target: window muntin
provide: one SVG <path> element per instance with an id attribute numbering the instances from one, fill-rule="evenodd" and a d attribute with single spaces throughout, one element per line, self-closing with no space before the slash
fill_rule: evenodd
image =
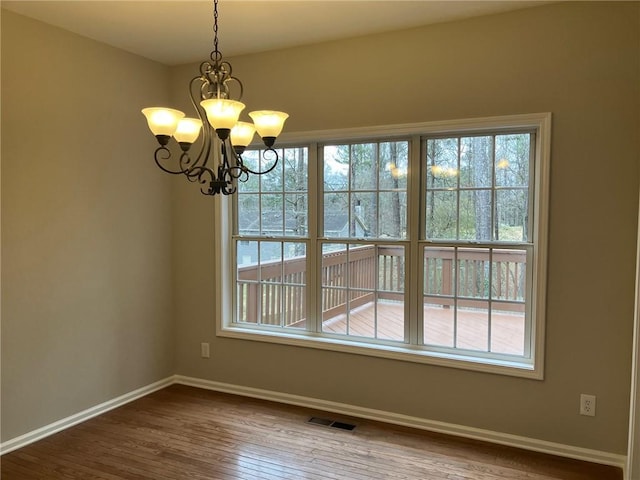
<path id="1" fill-rule="evenodd" d="M 236 289 L 235 318 L 238 323 L 269 328 L 306 329 L 307 243 L 303 241 L 293 241 L 291 237 L 305 238 L 308 233 L 308 148 L 289 148 L 277 150 L 280 160 L 276 168 L 264 175 L 250 175 L 248 182 L 238 182 L 235 251 L 236 255 L 235 268 Z M 249 168 L 264 168 L 269 162 L 269 154 L 258 150 L 247 150 L 243 156 Z"/>
<path id="2" fill-rule="evenodd" d="M 344 336 L 357 341 L 368 339 L 403 343 L 407 341 L 405 328 L 406 302 L 404 293 L 405 263 L 405 245 L 385 244 L 388 239 L 401 240 L 407 238 L 407 175 L 409 159 L 409 140 L 326 144 L 322 148 L 323 200 L 321 258 L 321 297 L 322 333 Z M 367 243 L 338 242 L 345 239 L 366 239 Z"/>
<path id="3" fill-rule="evenodd" d="M 322 332 L 347 336 L 399 342 L 405 342 L 405 330 L 404 259 L 404 246 L 377 244 L 342 243 L 322 243 L 322 254 L 321 296 L 322 300 Z"/>
<path id="4" fill-rule="evenodd" d="M 265 241 L 237 241 L 236 245 L 237 255 L 236 284 L 237 300 L 236 322 L 265 326 L 302 329 L 306 328 L 306 244 L 299 242 Z"/>
<path id="5" fill-rule="evenodd" d="M 484 119 L 477 123 L 460 121 L 450 122 L 448 128 L 457 125 L 473 134 L 443 135 L 441 126 L 425 124 L 425 132 L 435 128 L 439 136 L 407 137 L 406 144 L 409 148 L 406 171 L 414 172 L 406 180 L 406 215 L 405 238 L 361 237 L 355 229 L 346 232 L 352 236 L 323 237 L 325 192 L 343 194 L 343 204 L 354 210 L 353 193 L 373 193 L 373 181 L 357 183 L 354 190 L 343 185 L 352 181 L 349 169 L 345 169 L 324 187 L 322 180 L 328 166 L 323 163 L 326 146 L 340 147 L 347 156 L 351 145 L 372 145 L 385 143 L 372 139 L 355 142 L 310 144 L 309 186 L 314 198 L 308 199 L 311 236 L 299 240 L 307 243 L 307 272 L 305 292 L 311 294 L 306 299 L 308 317 L 305 329 L 295 329 L 295 339 L 280 327 L 252 324 L 249 331 L 237 323 L 222 321 L 220 333 L 229 336 L 344 351 L 537 378 L 541 378 L 543 355 L 545 262 L 550 114 L 508 117 L 501 125 L 500 119 Z M 404 341 L 375 334 L 375 323 L 369 315 L 369 330 L 363 335 L 329 332 L 322 320 L 322 249 L 325 244 L 339 245 L 347 251 L 350 247 L 401 245 L 407 262 L 405 267 L 406 291 L 402 292 L 404 307 Z M 492 260 L 484 260 L 490 271 L 481 273 L 484 289 L 465 294 L 459 284 L 454 294 L 428 288 L 426 259 L 434 253 L 426 248 L 451 248 L 455 255 L 472 253 L 464 249 L 482 249 Z M 449 139 L 449 161 L 464 173 L 464 157 L 459 146 L 473 145 L 471 139 L 479 137 L 491 138 L 492 182 L 458 174 L 437 177 L 428 193 L 427 140 Z M 459 219 L 459 205 L 470 204 L 475 190 L 490 191 L 491 239 L 474 240 L 474 230 L 467 227 L 473 216 L 467 211 L 468 218 Z M 449 317 L 449 339 L 435 339 L 423 306 L 433 302 L 440 309 L 444 299 L 452 305 L 445 312 Z M 456 201 L 456 212 L 434 209 L 446 222 L 431 224 L 445 234 L 428 236 L 428 195 L 442 202 Z M 506 348 L 500 341 L 503 314 L 519 317 L 520 344 Z M 484 333 L 476 333 L 473 343 L 466 339 L 465 310 L 470 308 L 482 320 L 474 325 L 484 326 Z M 496 141 L 497 137 L 521 136 L 529 133 L 528 157 L 523 155 L 518 144 Z M 511 166 L 514 161 L 503 152 L 519 152 L 517 159 L 520 176 L 500 174 L 503 168 Z M 510 292 L 518 292 L 516 298 L 507 296 L 504 276 L 521 279 L 517 287 L 509 286 Z M 461 277 L 466 267 L 454 265 L 451 275 Z M 505 251 L 513 257 L 525 257 L 510 264 L 504 262 Z M 519 126 L 510 131 L 503 127 L 512 120 Z M 418 126 L 402 128 L 418 134 Z M 478 134 L 478 125 L 485 125 L 485 133 Z M 328 132 L 321 132 L 320 138 L 328 138 Z M 483 309 L 478 301 L 490 306 Z M 356 138 L 364 138 L 360 130 Z M 382 129 L 372 129 L 383 134 Z"/>
<path id="6" fill-rule="evenodd" d="M 507 355 L 526 356 L 529 352 L 525 330 L 525 297 L 527 277 L 527 250 L 512 248 L 489 248 L 446 246 L 424 246 L 423 276 L 424 280 L 423 305 L 424 344 L 436 347 L 444 347 Z"/>
<path id="7" fill-rule="evenodd" d="M 409 141 L 388 141 L 378 142 L 324 145 L 323 150 L 323 190 L 324 194 L 323 235 L 327 238 L 389 238 L 402 239 L 406 238 L 407 212 L 407 176 L 409 157 Z"/>
<path id="8" fill-rule="evenodd" d="M 236 232 L 240 235 L 249 236 L 306 237 L 308 230 L 308 148 L 289 148 L 277 150 L 280 160 L 273 170 L 263 175 L 249 175 L 248 181 L 238 183 Z M 269 164 L 269 154 L 259 150 L 247 150 L 243 155 L 243 159 L 250 169 L 267 168 Z M 263 160 L 263 154 L 268 157 Z"/>
<path id="9" fill-rule="evenodd" d="M 528 131 L 523 133 L 448 137 L 427 139 L 424 146 L 426 152 L 425 207 L 425 238 L 433 240 L 463 240 L 483 242 L 504 241 L 529 242 L 529 188 L 533 135 Z"/>
<path id="10" fill-rule="evenodd" d="M 527 333 L 528 317 L 526 310 L 529 301 L 526 292 L 530 291 L 527 259 L 533 252 L 529 239 L 529 184 L 533 135 L 530 131 L 521 133 L 427 138 L 424 143 L 426 174 L 424 185 L 425 211 L 424 220 L 426 239 L 423 258 L 423 343 L 428 346 L 475 351 L 493 354 L 529 357 L 531 350 Z M 510 242 L 500 248 L 492 247 L 502 242 Z"/>

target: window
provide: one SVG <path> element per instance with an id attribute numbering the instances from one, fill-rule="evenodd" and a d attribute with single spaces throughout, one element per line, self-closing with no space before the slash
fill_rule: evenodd
<path id="1" fill-rule="evenodd" d="M 542 378 L 546 245 L 546 206 L 550 115 L 537 115 L 311 134 L 278 150 L 281 160 L 275 170 L 240 184 L 233 211 L 233 228 L 226 243 L 234 282 L 223 282 L 222 292 L 233 292 L 233 304 L 223 301 L 219 334 L 322 348 L 536 378 Z M 251 149 L 244 154 L 246 161 L 258 165 L 264 152 Z"/>

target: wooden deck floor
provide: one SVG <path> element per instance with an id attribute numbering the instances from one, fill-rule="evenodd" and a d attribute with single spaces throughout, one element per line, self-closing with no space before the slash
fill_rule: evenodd
<path id="1" fill-rule="evenodd" d="M 1 480 L 237 480 L 559 480 L 622 480 L 621 469 L 510 448 L 363 420 L 341 417 L 333 414 L 178 385 L 173 385 L 1 457 Z M 310 416 L 332 419 L 355 424 L 354 431 L 308 424 Z"/>
<path id="2" fill-rule="evenodd" d="M 460 309 L 454 320 L 454 309 L 428 305 L 424 311 L 425 324 L 424 341 L 428 345 L 460 348 L 479 351 L 488 351 L 507 354 L 522 355 L 524 351 L 524 314 L 496 313 L 492 314 L 490 329 L 487 312 L 470 309 Z M 353 310 L 349 316 L 342 314 L 324 321 L 323 328 L 325 332 L 354 335 L 363 337 L 402 341 L 404 337 L 404 324 L 403 309 L 400 303 L 381 301 L 376 304 L 372 302 Z M 491 341 L 489 346 L 489 336 Z"/>

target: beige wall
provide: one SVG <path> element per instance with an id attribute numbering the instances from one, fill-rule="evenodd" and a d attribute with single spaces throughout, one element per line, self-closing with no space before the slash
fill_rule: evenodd
<path id="1" fill-rule="evenodd" d="M 233 59 L 234 71 L 244 82 L 249 107 L 282 108 L 292 114 L 286 129 L 295 131 L 553 111 L 552 167 L 546 371 L 543 382 L 345 354 L 215 337 L 213 241 L 215 233 L 212 200 L 201 196 L 191 184 L 158 171 L 150 156 L 154 144 L 138 111 L 143 105 L 168 102 L 186 107 L 186 83 L 197 72 L 196 65 L 171 69 L 5 11 L 2 15 L 2 439 L 6 440 L 175 373 L 341 402 L 622 454 L 626 451 L 634 287 L 635 239 L 637 222 L 640 80 L 638 3 L 576 3 L 572 2 L 454 23 Z M 598 395 L 598 414 L 594 419 L 577 414 L 579 393 Z M 199 342 L 212 342 L 212 359 L 199 359 Z"/>
<path id="2" fill-rule="evenodd" d="M 298 131 L 551 111 L 553 119 L 546 369 L 543 382 L 331 352 L 215 337 L 213 294 L 215 290 L 212 247 L 215 231 L 211 201 L 201 197 L 192 187 L 180 181 L 174 199 L 181 214 L 174 222 L 174 281 L 176 305 L 176 366 L 179 374 L 329 400 L 621 454 L 626 454 L 634 293 L 635 243 L 637 220 L 640 89 L 639 3 L 567 3 L 352 40 L 233 58 L 234 73 L 244 82 L 248 108 L 280 108 L 292 114 L 286 129 Z M 172 69 L 172 88 L 175 104 L 186 108 L 186 83 L 197 71 L 196 64 Z M 597 416 L 593 418 L 578 415 L 579 393 L 597 394 Z M 212 342 L 212 359 L 199 359 L 199 342 Z"/>
<path id="3" fill-rule="evenodd" d="M 161 379 L 173 373 L 171 270 L 171 180 L 154 166 L 151 154 L 155 144 L 138 109 L 145 105 L 167 102 L 168 91 L 166 67 L 3 10 L 1 30 L 2 104 L 2 328 L 2 441 L 12 438 Z"/>

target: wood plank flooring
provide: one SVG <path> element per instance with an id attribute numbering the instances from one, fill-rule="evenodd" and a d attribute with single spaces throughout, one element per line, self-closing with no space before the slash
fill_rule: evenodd
<path id="1" fill-rule="evenodd" d="M 322 412 L 178 385 L 174 385 L 1 457 L 1 480 L 63 479 L 104 480 L 128 479 L 176 480 L 180 479 L 211 480 L 279 480 L 284 479 L 307 480 L 368 480 L 372 479 L 407 480 L 617 480 L 622 479 L 622 472 L 616 468 L 582 462 L 363 420 L 346 418 Z M 348 422 L 357 425 L 354 431 L 310 424 L 306 421 L 312 416 Z"/>

